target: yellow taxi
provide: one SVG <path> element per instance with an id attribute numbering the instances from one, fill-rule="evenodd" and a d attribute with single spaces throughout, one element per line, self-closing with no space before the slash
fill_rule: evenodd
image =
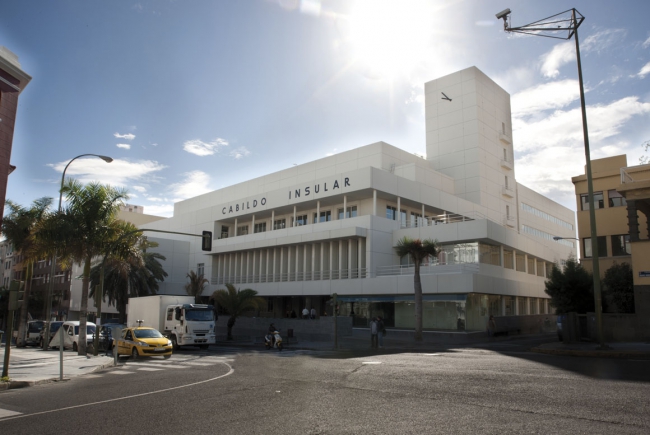
<path id="1" fill-rule="evenodd" d="M 166 359 L 172 356 L 172 342 L 161 334 L 158 330 L 148 327 L 130 327 L 122 330 L 121 336 L 117 341 L 116 348 L 117 346 L 118 356 L 126 355 L 136 359 L 145 356 L 162 356 Z"/>

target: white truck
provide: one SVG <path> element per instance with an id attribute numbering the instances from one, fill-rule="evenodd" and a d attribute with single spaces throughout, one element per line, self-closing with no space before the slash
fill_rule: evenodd
<path id="1" fill-rule="evenodd" d="M 182 346 L 198 346 L 205 350 L 210 344 L 215 344 L 215 326 L 217 318 L 214 306 L 194 303 L 194 296 L 155 295 L 143 297 L 129 298 L 127 321 L 128 327 L 143 326 L 153 327 L 158 330 L 171 341 L 175 350 Z"/>

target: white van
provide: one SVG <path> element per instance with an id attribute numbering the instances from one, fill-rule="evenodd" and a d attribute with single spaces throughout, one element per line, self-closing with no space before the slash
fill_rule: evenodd
<path id="1" fill-rule="evenodd" d="M 73 351 L 77 351 L 79 342 L 79 321 L 65 321 L 61 327 L 63 329 L 64 339 L 64 349 L 72 348 Z M 93 339 L 97 325 L 91 322 L 87 322 L 87 338 L 86 336 L 87 348 L 93 344 Z M 59 339 L 58 335 L 55 335 L 50 342 L 50 347 L 57 348 L 59 347 Z"/>

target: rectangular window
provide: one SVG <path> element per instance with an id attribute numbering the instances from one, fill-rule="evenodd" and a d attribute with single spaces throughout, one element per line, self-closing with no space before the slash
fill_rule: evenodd
<path id="1" fill-rule="evenodd" d="M 274 310 L 273 298 L 269 297 L 267 301 L 267 312 L 273 312 Z"/>
<path id="2" fill-rule="evenodd" d="M 229 227 L 224 225 L 221 228 L 221 238 L 228 238 L 229 232 Z"/>
<path id="3" fill-rule="evenodd" d="M 505 311 L 504 314 L 506 316 L 513 316 L 515 313 L 515 298 L 511 296 L 503 296 L 504 302 Z"/>
<path id="4" fill-rule="evenodd" d="M 345 218 L 356 217 L 357 217 L 357 206 L 349 206 L 351 207 L 347 207 Z M 339 220 L 343 219 L 343 208 L 339 208 L 338 211 L 338 218 Z"/>
<path id="5" fill-rule="evenodd" d="M 308 225 L 307 216 L 306 214 L 304 215 L 297 215 L 296 217 L 294 226 L 299 226 Z"/>
<path id="6" fill-rule="evenodd" d="M 508 176 L 505 176 L 505 187 L 508 188 L 509 186 Z"/>
<path id="7" fill-rule="evenodd" d="M 510 209 L 509 205 L 506 205 L 506 217 L 509 218 L 510 216 Z"/>
<path id="8" fill-rule="evenodd" d="M 331 217 L 331 212 L 332 211 L 329 210 L 325 211 L 321 211 L 320 213 L 320 217 L 317 221 L 317 215 L 318 214 L 314 213 L 314 223 L 321 222 L 328 222 L 332 220 Z"/>
<path id="9" fill-rule="evenodd" d="M 542 260 L 537 260 L 537 276 L 544 277 L 545 268 L 544 265 L 544 261 Z"/>
<path id="10" fill-rule="evenodd" d="M 196 274 L 200 276 L 200 275 L 204 275 L 204 263 L 201 263 L 197 264 L 197 270 Z"/>
<path id="11" fill-rule="evenodd" d="M 604 204 L 603 191 L 599 192 L 594 192 L 594 209 L 600 209 L 604 208 Z M 585 211 L 590 209 L 589 208 L 588 194 L 581 194 L 581 210 Z"/>
<path id="12" fill-rule="evenodd" d="M 418 213 L 412 212 L 410 214 L 410 226 L 413 227 L 418 227 L 422 226 L 422 215 Z"/>
<path id="13" fill-rule="evenodd" d="M 608 197 L 609 207 L 614 207 L 625 206 L 627 205 L 626 200 L 622 195 L 615 190 L 608 190 Z"/>
<path id="14" fill-rule="evenodd" d="M 479 243 L 479 263 L 486 264 L 495 265 L 500 266 L 500 247 L 496 246 Z"/>
<path id="15" fill-rule="evenodd" d="M 607 253 L 606 236 L 597 236 L 598 250 L 598 254 L 599 258 L 602 257 L 607 257 Z M 585 258 L 592 258 L 592 248 L 591 237 L 583 239 L 583 250 Z"/>
<path id="16" fill-rule="evenodd" d="M 528 257 L 527 262 L 527 273 L 533 275 L 535 275 L 535 259 L 530 257 Z"/>
<path id="17" fill-rule="evenodd" d="M 388 206 L 386 208 L 386 218 L 392 220 L 396 220 L 397 216 L 397 211 L 396 207 Z"/>
<path id="18" fill-rule="evenodd" d="M 525 260 L 525 256 L 524 254 L 516 253 L 516 270 L 520 272 L 525 272 L 525 268 L 526 264 Z"/>
<path id="19" fill-rule="evenodd" d="M 266 232 L 266 222 L 261 222 L 263 223 L 256 223 L 254 226 L 254 233 L 257 233 Z"/>
<path id="20" fill-rule="evenodd" d="M 514 269 L 514 260 L 513 251 L 504 250 L 504 268 L 510 269 Z"/>
<path id="21" fill-rule="evenodd" d="M 248 233 L 248 225 L 243 225 L 245 226 L 239 226 L 237 230 L 237 234 L 238 236 L 247 235 Z"/>
<path id="22" fill-rule="evenodd" d="M 273 231 L 274 230 L 284 229 L 286 225 L 286 219 L 282 218 L 284 219 L 279 219 L 274 221 L 273 227 Z"/>
<path id="23" fill-rule="evenodd" d="M 524 315 L 528 314 L 527 310 L 528 306 L 528 298 L 523 297 L 519 297 L 518 300 L 518 315 Z"/>
<path id="24" fill-rule="evenodd" d="M 529 303 L 530 308 L 529 310 L 529 314 L 534 315 L 534 314 L 538 314 L 537 306 L 538 300 L 537 298 L 531 298 L 529 299 L 530 305 Z"/>
<path id="25" fill-rule="evenodd" d="M 631 248 L 630 244 L 629 235 L 611 235 L 612 251 L 612 256 L 622 256 L 631 255 Z"/>

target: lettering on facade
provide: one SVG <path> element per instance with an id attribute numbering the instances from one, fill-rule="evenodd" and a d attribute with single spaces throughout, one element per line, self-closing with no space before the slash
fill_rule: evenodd
<path id="1" fill-rule="evenodd" d="M 312 188 L 313 186 L 313 193 L 317 194 L 321 192 L 321 187 L 323 192 L 328 192 L 330 189 L 328 189 L 328 183 L 324 182 L 322 185 L 319 183 L 312 186 L 307 186 L 301 189 L 296 189 L 289 191 L 289 199 L 301 198 L 301 194 L 306 197 L 312 193 Z M 330 184 L 331 190 L 339 189 L 341 187 L 338 180 L 334 180 L 334 184 Z M 349 177 L 345 177 L 343 181 L 344 185 L 343 187 L 350 187 L 350 181 Z"/>
<path id="2" fill-rule="evenodd" d="M 247 201 L 240 204 L 238 203 L 233 205 L 222 207 L 222 214 L 228 214 L 232 213 L 256 208 L 258 204 L 262 206 L 266 205 L 267 199 L 264 197 L 259 200 Z"/>

